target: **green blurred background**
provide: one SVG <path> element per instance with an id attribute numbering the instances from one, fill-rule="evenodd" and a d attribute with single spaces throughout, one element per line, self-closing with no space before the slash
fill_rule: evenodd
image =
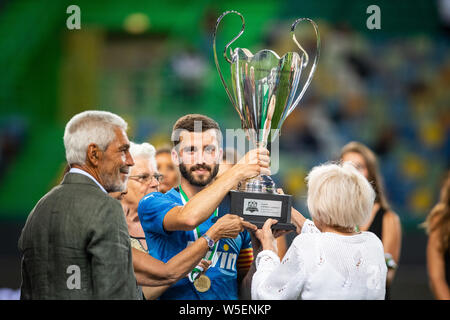
<path id="1" fill-rule="evenodd" d="M 216 119 L 223 128 L 239 128 L 239 119 L 228 100 L 215 68 L 212 51 L 212 35 L 216 19 L 224 10 L 240 11 L 246 19 L 246 31 L 233 46 L 245 47 L 254 52 L 264 48 L 274 49 L 280 56 L 295 49 L 289 34 L 291 22 L 300 17 L 310 17 L 318 23 L 322 42 L 321 58 L 311 85 L 297 109 L 286 120 L 280 140 L 280 170 L 274 177 L 277 183 L 296 198 L 296 206 L 308 215 L 305 203 L 305 176 L 314 165 L 336 158 L 340 148 L 349 141 L 358 140 L 372 148 L 379 157 L 389 200 L 401 219 L 404 233 L 401 266 L 393 286 L 393 298 L 430 299 L 425 268 L 426 235 L 418 226 L 436 202 L 444 174 L 449 167 L 450 143 L 449 139 L 450 107 L 449 1 L 369 1 L 363 0 L 309 1 L 291 0 L 241 1 L 231 0 L 216 2 L 203 0 L 181 1 L 128 1 L 0 0 L 0 268 L 0 287 L 17 288 L 21 282 L 17 240 L 26 217 L 35 204 L 49 189 L 60 181 L 65 162 L 62 136 L 65 124 L 73 115 L 83 110 L 98 109 L 115 112 L 128 120 L 130 140 L 151 142 L 157 147 L 167 145 L 173 121 L 186 113 L 204 113 Z M 240 20 L 236 15 L 223 19 L 217 39 L 219 51 L 240 29 Z M 381 10 L 381 30 L 369 30 L 366 25 L 368 5 L 377 4 Z M 65 10 L 74 3 L 81 9 L 81 30 L 67 30 L 66 22 L 70 15 Z M 306 25 L 298 27 L 297 38 L 308 49 L 314 47 L 313 30 Z"/>

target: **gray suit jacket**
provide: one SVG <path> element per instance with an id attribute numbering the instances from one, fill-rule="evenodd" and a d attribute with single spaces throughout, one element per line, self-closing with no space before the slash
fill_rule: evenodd
<path id="1" fill-rule="evenodd" d="M 132 257 L 128 231 L 123 211 L 119 202 L 103 192 L 90 178 L 77 173 L 67 173 L 61 184 L 55 187 L 39 201 L 29 215 L 19 240 L 19 249 L 22 253 L 22 274 L 21 299 L 140 299 L 132 263 Z"/>

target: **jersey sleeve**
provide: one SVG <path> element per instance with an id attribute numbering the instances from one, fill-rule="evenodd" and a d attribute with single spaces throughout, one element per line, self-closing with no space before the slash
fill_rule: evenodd
<path id="1" fill-rule="evenodd" d="M 237 261 L 237 269 L 241 270 L 241 271 L 250 269 L 251 265 L 253 262 L 254 257 L 253 256 L 253 249 L 251 243 L 251 239 L 250 235 L 248 231 L 244 231 L 242 234 L 243 240 L 242 245 Z"/>
<path id="2" fill-rule="evenodd" d="M 245 229 L 242 233 L 243 239 L 242 249 L 252 249 L 251 238 L 250 233 L 246 230 Z"/>
<path id="3" fill-rule="evenodd" d="M 168 197 L 164 194 L 158 192 L 154 192 L 146 196 L 139 202 L 138 209 L 138 214 L 143 230 L 147 233 L 151 232 L 160 234 L 167 235 L 171 232 L 166 232 L 163 226 L 163 221 L 166 214 L 172 209 L 177 206 L 181 206 L 181 204 Z"/>

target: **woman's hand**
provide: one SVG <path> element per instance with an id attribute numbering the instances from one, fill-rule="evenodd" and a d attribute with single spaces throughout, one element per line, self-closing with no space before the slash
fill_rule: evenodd
<path id="1" fill-rule="evenodd" d="M 256 257 L 260 251 L 265 250 L 272 250 L 277 253 L 277 247 L 275 239 L 292 231 L 293 230 L 279 230 L 277 229 L 272 231 L 270 227 L 279 221 L 272 219 L 268 219 L 265 223 L 262 229 L 253 230 L 247 229 L 250 233 L 253 251 L 253 256 Z M 264 242 L 265 246 L 262 245 L 262 242 Z M 266 226 L 266 229 L 263 228 Z M 267 232 L 267 235 L 264 233 Z M 272 242 L 275 241 L 275 243 Z"/>
<path id="2" fill-rule="evenodd" d="M 267 219 L 262 228 L 263 229 L 258 229 L 255 233 L 256 238 L 260 241 L 262 249 L 263 250 L 271 250 L 275 252 L 276 253 L 278 253 L 275 234 L 272 231 L 271 227 L 278 222 L 277 220 L 268 218 L 270 219 Z M 275 230 L 276 235 L 279 236 L 282 234 L 286 233 L 286 231 L 282 230 Z"/>
<path id="3" fill-rule="evenodd" d="M 200 263 L 199 264 L 203 270 L 202 273 L 204 273 L 208 270 L 212 263 L 212 261 L 210 260 L 202 259 Z"/>

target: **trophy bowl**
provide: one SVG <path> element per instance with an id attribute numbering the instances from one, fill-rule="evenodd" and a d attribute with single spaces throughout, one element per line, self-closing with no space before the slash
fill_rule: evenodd
<path id="1" fill-rule="evenodd" d="M 236 11 L 226 11 L 217 19 L 213 39 L 213 50 L 215 63 L 226 92 L 241 120 L 241 125 L 253 147 L 266 147 L 279 136 L 284 121 L 287 117 L 298 105 L 310 83 L 316 68 L 320 52 L 320 38 L 317 25 L 314 21 L 308 18 L 297 19 L 291 26 L 291 34 L 294 42 L 300 50 L 299 52 L 288 52 L 281 57 L 272 50 L 264 49 L 252 54 L 247 48 L 240 48 L 230 49 L 230 58 L 227 54 L 228 49 L 233 42 L 241 36 L 245 28 L 244 16 Z M 278 219 L 278 223 L 272 227 L 279 229 L 295 229 L 294 225 L 290 223 L 292 197 L 288 195 L 277 194 L 275 184 L 269 176 L 259 176 L 245 181 L 237 191 L 230 191 L 231 203 L 231 212 L 241 216 L 260 228 L 268 218 Z M 231 86 L 227 85 L 220 68 L 216 48 L 216 38 L 218 27 L 222 19 L 231 12 L 240 16 L 242 23 L 241 31 L 225 46 L 223 56 L 230 66 L 230 72 Z M 294 32 L 298 24 L 303 21 L 308 21 L 314 28 L 317 39 L 317 47 L 314 60 L 305 79 L 302 83 L 302 73 L 309 64 L 310 60 L 308 54 L 298 42 Z"/>

